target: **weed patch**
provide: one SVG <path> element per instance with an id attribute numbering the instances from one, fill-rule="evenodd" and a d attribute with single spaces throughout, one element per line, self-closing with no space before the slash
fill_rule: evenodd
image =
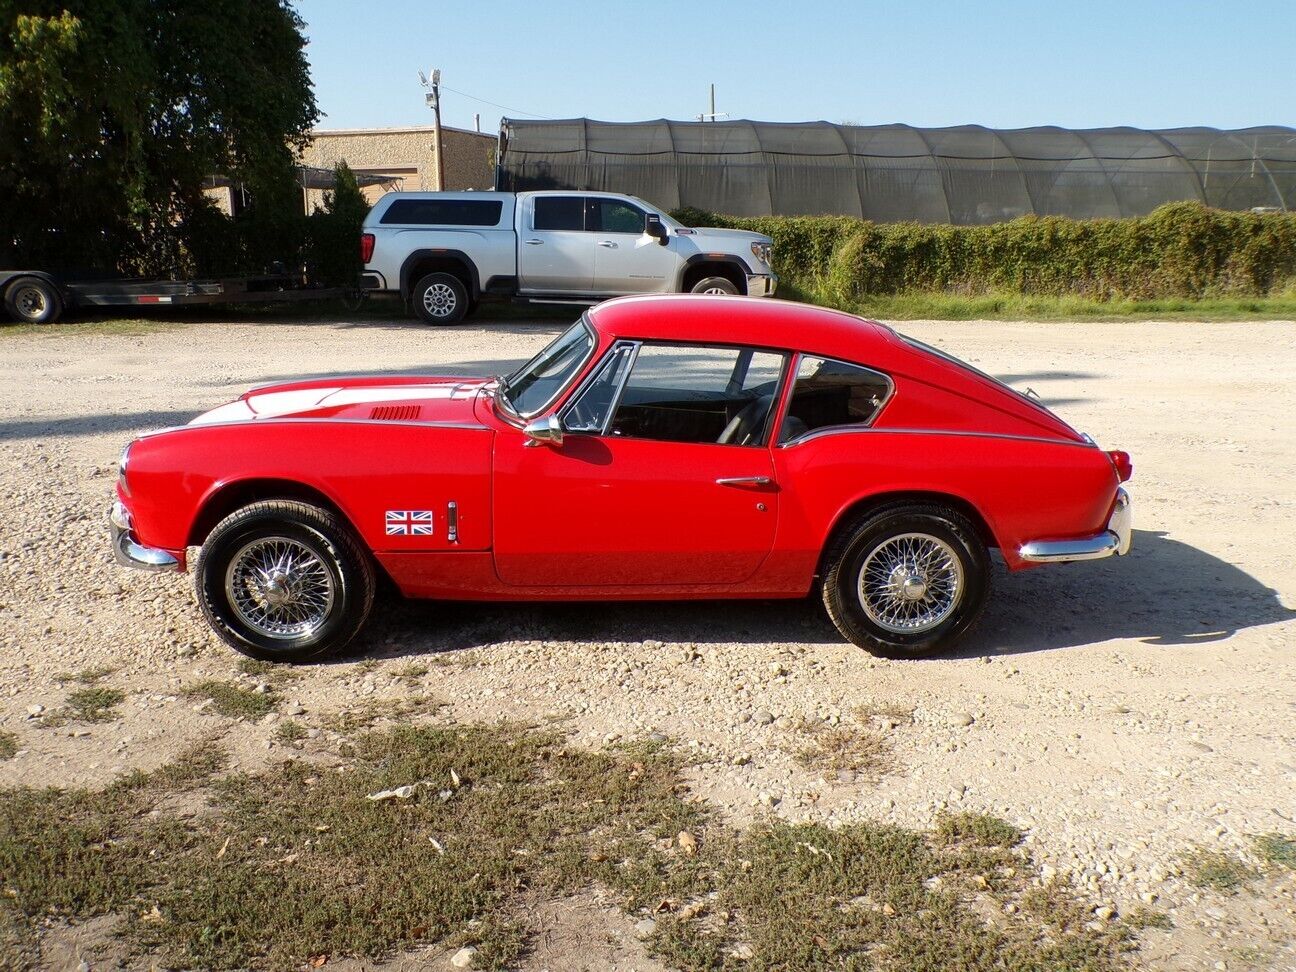
<path id="1" fill-rule="evenodd" d="M 89 687 L 72 692 L 66 700 L 70 718 L 84 722 L 107 722 L 120 717 L 116 709 L 125 699 L 125 693 L 116 689 L 101 687 Z"/>
<path id="2" fill-rule="evenodd" d="M 85 685 L 92 685 L 114 673 L 115 669 L 107 666 L 95 666 L 73 673 L 66 672 L 57 674 L 54 680 L 65 683 L 73 682 Z"/>
<path id="3" fill-rule="evenodd" d="M 806 739 L 805 744 L 794 753 L 798 762 L 805 768 L 825 774 L 848 772 L 876 777 L 884 772 L 888 764 L 888 747 L 884 739 L 875 733 L 854 726 L 842 725 L 831 727 L 821 721 L 803 720 L 797 728 Z"/>
<path id="4" fill-rule="evenodd" d="M 242 674 L 258 678 L 271 685 L 280 686 L 295 681 L 301 677 L 301 672 L 290 665 L 249 658 L 244 658 L 239 660 L 238 669 Z"/>
<path id="5" fill-rule="evenodd" d="M 231 683 L 214 680 L 208 680 L 187 687 L 182 691 L 185 696 L 210 700 L 212 709 L 219 714 L 232 718 L 258 719 L 275 710 L 278 700 L 274 691 L 258 692 Z"/>
<path id="6" fill-rule="evenodd" d="M 7 731 L 0 731 L 0 760 L 7 760 L 12 758 L 18 752 L 19 748 L 18 738 L 15 733 Z"/>
<path id="7" fill-rule="evenodd" d="M 275 732 L 276 737 L 280 742 L 291 743 L 305 739 L 308 733 L 306 728 L 294 720 L 289 719 L 280 723 Z"/>
<path id="8" fill-rule="evenodd" d="M 1253 847 L 1256 854 L 1266 865 L 1284 867 L 1290 869 L 1296 869 L 1296 838 L 1278 833 L 1269 833 L 1253 837 Z"/>
<path id="9" fill-rule="evenodd" d="M 0 950 L 30 932 L 34 920 L 120 914 L 122 934 L 133 949 L 155 951 L 170 967 L 284 969 L 350 956 L 377 959 L 419 944 L 477 945 L 479 964 L 496 969 L 512 963 L 528 946 L 527 903 L 600 886 L 619 896 L 626 910 L 658 920 L 648 947 L 683 972 L 739 968 L 1018 972 L 1059 969 L 1111 972 L 1126 968 L 1133 941 L 1119 920 L 1096 931 L 1086 925 L 1086 909 L 1063 889 L 1031 888 L 1032 862 L 995 827 L 967 824 L 952 829 L 957 843 L 888 825 L 857 824 L 840 828 L 772 821 L 743 832 L 719 824 L 682 786 L 678 759 L 658 744 L 634 743 L 605 752 L 571 748 L 559 734 L 505 725 L 406 727 L 361 735 L 340 773 L 291 759 L 256 775 L 220 775 L 221 757 L 209 747 L 187 754 L 170 768 L 127 776 L 103 791 L 14 789 L 0 792 L 0 868 L 8 894 L 0 908 Z M 156 812 L 181 791 L 202 793 L 209 811 L 188 819 Z M 983 851 L 996 871 L 978 892 L 967 891 L 967 850 Z"/>
<path id="10" fill-rule="evenodd" d="M 1185 875 L 1191 884 L 1222 893 L 1232 893 L 1258 876 L 1256 871 L 1236 856 L 1222 852 L 1199 849 L 1184 856 Z"/>

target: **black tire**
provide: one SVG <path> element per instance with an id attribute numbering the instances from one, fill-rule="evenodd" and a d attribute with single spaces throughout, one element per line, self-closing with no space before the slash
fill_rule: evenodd
<path id="1" fill-rule="evenodd" d="M 973 626 L 983 611 L 991 586 L 990 560 L 976 529 L 960 512 L 934 505 L 905 505 L 879 509 L 837 533 L 826 552 L 821 591 L 827 614 L 844 637 L 870 653 L 887 658 L 917 658 L 933 654 L 956 644 Z M 935 557 L 937 566 L 931 573 L 920 571 L 909 579 L 913 595 L 902 595 L 903 579 L 910 574 L 900 552 L 906 543 Z M 905 617 L 887 625 L 887 607 L 896 606 L 916 612 L 913 630 L 895 630 L 905 626 Z M 861 575 L 866 565 L 876 572 L 872 597 L 861 594 Z M 927 582 L 941 583 L 949 595 L 931 594 Z M 879 590 L 876 578 L 891 577 L 892 594 L 884 584 Z M 885 569 L 898 555 L 899 561 L 891 572 Z"/>
<path id="2" fill-rule="evenodd" d="M 295 500 L 260 501 L 237 510 L 217 524 L 203 545 L 195 567 L 195 585 L 203 614 L 216 633 L 235 650 L 254 658 L 272 661 L 301 662 L 340 650 L 358 634 L 370 613 L 375 591 L 375 572 L 370 558 L 346 523 L 332 512 Z M 265 587 L 255 590 L 246 568 L 262 550 L 271 556 L 285 548 L 302 557 L 302 551 L 315 556 L 306 573 L 319 594 L 327 576 L 327 603 L 317 610 L 309 628 L 297 631 L 286 628 L 273 635 L 257 627 L 232 599 L 240 589 L 254 609 L 265 604 Z M 237 558 L 241 566 L 232 566 Z"/>
<path id="3" fill-rule="evenodd" d="M 433 273 L 425 276 L 416 283 L 412 292 L 412 299 L 415 311 L 425 323 L 436 325 L 452 325 L 462 320 L 469 311 L 469 296 L 466 288 L 460 279 L 448 273 Z"/>
<path id="4" fill-rule="evenodd" d="M 4 293 L 4 307 L 7 314 L 14 321 L 30 324 L 51 324 L 58 320 L 63 310 L 62 300 L 56 288 L 46 280 L 33 276 L 21 276 L 10 282 Z"/>
<path id="5" fill-rule="evenodd" d="M 714 293 L 721 293 L 731 295 L 738 295 L 740 291 L 737 285 L 727 278 L 718 276 L 702 278 L 692 287 L 691 292 L 695 294 Z"/>

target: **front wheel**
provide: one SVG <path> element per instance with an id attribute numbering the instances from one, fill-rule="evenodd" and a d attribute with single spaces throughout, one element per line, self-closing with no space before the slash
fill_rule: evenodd
<path id="1" fill-rule="evenodd" d="M 432 273 L 421 278 L 414 286 L 412 297 L 417 314 L 426 323 L 437 325 L 448 325 L 457 323 L 465 317 L 469 309 L 469 296 L 463 282 L 453 275 L 445 273 Z"/>
<path id="2" fill-rule="evenodd" d="M 295 500 L 257 502 L 234 512 L 216 526 L 204 544 L 197 561 L 195 582 L 202 611 L 215 632 L 236 650 L 251 657 L 273 661 L 303 661 L 344 647 L 360 631 L 371 609 L 375 588 L 374 567 L 347 524 L 332 512 Z"/>
<path id="3" fill-rule="evenodd" d="M 727 295 L 739 295 L 739 289 L 735 283 L 727 278 L 717 276 L 708 277 L 698 281 L 691 289 L 691 293 L 698 294 Z"/>
<path id="4" fill-rule="evenodd" d="M 989 556 L 973 525 L 960 513 L 938 506 L 903 506 L 881 510 L 839 533 L 827 553 L 821 591 L 827 613 L 844 637 L 871 653 L 888 658 L 913 658 L 932 654 L 955 644 L 974 624 L 983 609 L 990 587 Z"/>

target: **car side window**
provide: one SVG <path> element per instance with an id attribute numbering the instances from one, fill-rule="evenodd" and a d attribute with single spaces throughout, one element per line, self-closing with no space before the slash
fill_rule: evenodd
<path id="1" fill-rule="evenodd" d="M 780 429 L 779 442 L 789 442 L 819 428 L 870 424 L 890 393 L 891 383 L 885 375 L 863 367 L 820 357 L 801 356 L 787 414 Z"/>
<path id="2" fill-rule="evenodd" d="M 766 429 L 786 360 L 783 354 L 743 348 L 647 344 L 639 346 L 619 394 L 608 406 L 615 410 L 603 426 L 609 436 L 651 439 L 664 441 L 756 446 L 766 442 Z"/>
<path id="3" fill-rule="evenodd" d="M 581 231 L 585 229 L 585 198 L 578 196 L 536 196 L 534 200 L 533 228 L 538 231 L 554 230 Z"/>
<path id="4" fill-rule="evenodd" d="M 643 234 L 645 226 L 645 213 L 637 207 L 619 200 L 596 198 L 591 200 L 591 229 L 606 233 Z"/>

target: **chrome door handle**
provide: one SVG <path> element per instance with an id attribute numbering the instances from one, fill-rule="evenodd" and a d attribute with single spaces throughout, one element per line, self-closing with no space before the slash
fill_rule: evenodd
<path id="1" fill-rule="evenodd" d="M 524 241 L 528 245 L 542 245 L 544 241 L 540 239 L 529 239 Z"/>
<path id="2" fill-rule="evenodd" d="M 598 241 L 597 245 L 602 247 L 609 248 L 617 248 L 617 243 L 613 241 L 606 240 L 602 241 Z"/>
<path id="3" fill-rule="evenodd" d="M 717 485 L 728 486 L 770 486 L 773 482 L 770 477 L 760 476 L 753 476 L 749 477 L 741 477 L 719 478 L 715 480 Z"/>

